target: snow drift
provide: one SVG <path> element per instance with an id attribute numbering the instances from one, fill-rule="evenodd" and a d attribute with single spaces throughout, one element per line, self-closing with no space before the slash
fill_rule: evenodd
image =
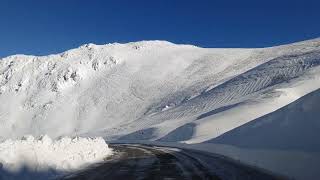
<path id="1" fill-rule="evenodd" d="M 32 136 L 26 136 L 19 140 L 13 140 L 9 139 L 1 143 L 0 144 L 0 162 L 2 171 L 4 171 L 19 174 L 21 170 L 26 168 L 31 172 L 45 172 L 49 170 L 53 175 L 55 171 L 56 174 L 76 170 L 101 161 L 112 153 L 108 146 L 102 138 L 85 138 L 77 137 L 73 138 L 67 137 L 63 137 L 57 140 L 53 140 L 46 135 L 36 139 Z M 0 173 L 0 177 L 5 178 L 10 178 L 8 177 L 3 177 L 5 174 Z"/>
<path id="2" fill-rule="evenodd" d="M 236 128 L 212 140 L 209 142 L 227 144 L 243 148 L 266 149 L 292 150 L 308 152 L 320 152 L 320 141 L 313 139 L 319 136 L 320 128 L 320 123 L 319 119 L 320 115 L 320 89 L 306 95 L 294 102 L 276 111 L 256 119 L 246 124 Z M 268 132 L 272 129 L 272 133 Z"/>
<path id="3" fill-rule="evenodd" d="M 320 151 L 320 141 L 317 140 L 320 130 L 320 89 L 306 95 L 294 102 L 276 111 L 256 119 L 248 123 L 234 129 L 218 137 L 206 142 L 216 144 L 216 146 L 211 146 L 211 149 L 218 149 L 226 145 L 229 145 L 229 150 L 221 150 L 217 153 L 225 154 L 247 163 L 266 168 L 274 172 L 298 179 L 313 179 L 319 175 Z M 228 153 L 231 148 L 234 153 Z"/>

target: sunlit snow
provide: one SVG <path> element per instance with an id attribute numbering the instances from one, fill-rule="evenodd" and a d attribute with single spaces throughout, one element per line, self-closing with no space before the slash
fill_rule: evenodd
<path id="1" fill-rule="evenodd" d="M 13 140 L 9 139 L 0 143 L 0 162 L 3 170 L 13 173 L 19 173 L 23 168 L 27 168 L 29 171 L 40 172 L 52 171 L 61 172 L 66 172 L 79 169 L 95 163 L 103 161 L 103 159 L 112 154 L 112 150 L 108 146 L 102 138 L 86 138 L 76 137 L 72 138 L 68 137 L 62 137 L 57 140 L 52 140 L 47 134 L 36 139 L 32 136 L 26 136 L 19 140 Z"/>

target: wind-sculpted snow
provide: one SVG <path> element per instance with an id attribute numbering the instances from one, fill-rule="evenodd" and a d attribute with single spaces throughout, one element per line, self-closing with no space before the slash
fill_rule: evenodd
<path id="1" fill-rule="evenodd" d="M 248 123 L 212 140 L 213 143 L 219 143 L 228 144 L 240 147 L 262 149 L 271 149 L 292 150 L 308 152 L 320 152 L 320 142 L 314 139 L 318 137 L 320 129 L 320 123 L 319 119 L 320 115 L 320 89 L 307 95 L 288 105 L 273 112 Z M 272 129 L 272 133 L 268 132 Z"/>
<path id="2" fill-rule="evenodd" d="M 177 108 L 163 112 L 164 116 L 157 117 L 160 120 L 164 120 L 169 119 L 180 118 L 184 116 L 191 116 L 196 114 L 213 110 L 243 101 L 247 96 L 252 94 L 261 90 L 265 90 L 269 87 L 279 84 L 287 82 L 294 78 L 298 77 L 311 68 L 320 65 L 320 51 L 314 51 L 314 52 L 292 55 L 288 56 L 278 57 L 269 61 L 235 77 L 211 89 L 204 92 L 200 95 L 190 100 L 183 103 Z"/>

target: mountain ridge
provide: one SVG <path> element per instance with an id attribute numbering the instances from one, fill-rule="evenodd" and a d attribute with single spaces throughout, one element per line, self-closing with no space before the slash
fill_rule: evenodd
<path id="1" fill-rule="evenodd" d="M 102 46 L 107 46 L 126 45 L 132 45 L 137 47 L 142 44 L 145 43 L 150 44 L 154 43 L 156 44 L 160 44 L 164 45 L 165 44 L 170 45 L 191 46 L 199 48 L 208 49 L 259 49 L 272 48 L 286 46 L 289 44 L 283 44 L 274 46 L 258 47 L 260 48 L 248 47 L 243 48 L 239 47 L 227 47 L 223 48 L 211 47 L 203 47 L 190 44 L 180 43 L 175 43 L 165 40 L 141 40 L 143 41 L 138 41 L 122 43 L 115 42 L 111 43 L 101 44 L 90 43 L 86 43 L 74 48 L 69 49 L 59 53 L 55 53 L 46 55 L 35 55 L 21 54 L 17 54 L 9 55 L 4 57 L 0 57 L 0 61 L 4 59 L 9 58 L 13 56 L 17 56 L 24 57 L 28 56 L 33 57 L 44 57 L 49 56 L 60 55 L 69 51 L 70 51 L 87 47 Z M 320 37 L 316 38 L 295 42 L 290 44 L 295 45 L 293 44 L 298 45 L 306 43 L 315 42 L 319 41 Z"/>

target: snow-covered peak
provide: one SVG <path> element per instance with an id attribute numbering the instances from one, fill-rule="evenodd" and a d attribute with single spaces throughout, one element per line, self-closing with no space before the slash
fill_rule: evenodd
<path id="1" fill-rule="evenodd" d="M 127 50 L 133 49 L 134 50 L 140 50 L 144 49 L 155 50 L 158 48 L 169 48 L 180 47 L 201 48 L 196 46 L 187 44 L 175 44 L 171 42 L 163 40 L 145 40 L 143 41 L 132 42 L 124 43 L 116 43 L 118 42 L 99 45 L 92 43 L 90 43 L 84 44 L 76 48 L 54 55 L 38 56 L 19 54 L 6 57 L 0 58 L 0 61 L 11 59 L 10 60 L 18 59 L 33 58 L 39 57 L 37 58 L 41 58 L 40 57 L 46 58 L 58 55 L 60 56 L 69 52 L 76 52 L 81 54 L 82 51 L 86 52 L 91 51 L 96 49 L 97 51 L 102 50 L 121 49 L 125 48 Z M 320 43 L 320 38 L 316 38 L 314 39 L 308 40 L 290 44 L 286 45 L 282 45 L 273 47 L 268 47 L 264 49 L 281 49 L 284 50 L 289 49 L 292 51 L 302 50 L 308 48 L 315 48 L 319 47 Z M 213 50 L 215 49 L 219 51 L 227 50 L 233 48 L 210 48 Z M 264 48 L 257 48 L 259 49 L 263 49 Z"/>

